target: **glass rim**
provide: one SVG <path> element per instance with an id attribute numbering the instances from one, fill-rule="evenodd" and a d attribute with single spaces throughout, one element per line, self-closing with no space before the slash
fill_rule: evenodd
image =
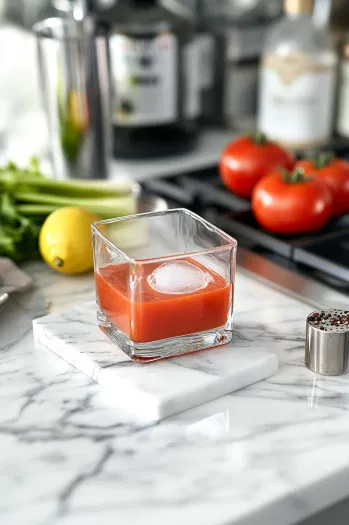
<path id="1" fill-rule="evenodd" d="M 232 248 L 236 249 L 238 244 L 237 240 L 205 219 L 185 208 L 174 208 L 166 210 L 149 212 L 130 215 L 114 218 L 95 221 L 91 225 L 92 232 L 97 235 L 112 249 L 123 255 L 128 262 L 143 263 L 158 262 L 164 260 L 179 259 L 192 256 L 212 254 L 222 252 Z M 224 238 L 227 242 L 220 246 L 202 249 L 184 253 L 179 251 L 177 254 L 165 255 L 160 257 L 146 258 L 141 259 L 128 256 L 123 250 L 119 248 L 102 233 L 97 227 L 99 225 L 116 223 L 121 222 L 126 222 L 130 220 L 135 220 L 144 217 L 156 216 L 168 214 L 176 212 L 180 212 L 190 216 L 193 219 L 204 225 L 207 229 L 216 231 L 215 232 L 220 236 Z"/>

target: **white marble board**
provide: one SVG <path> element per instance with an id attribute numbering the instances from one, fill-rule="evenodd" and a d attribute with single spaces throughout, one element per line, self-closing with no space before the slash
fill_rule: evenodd
<path id="1" fill-rule="evenodd" d="M 94 302 L 84 304 L 66 312 L 52 314 L 33 321 L 34 338 L 84 373 L 108 389 L 116 404 L 142 418 L 152 420 L 160 420 L 171 415 L 212 400 L 257 382 L 277 373 L 278 367 L 277 356 L 262 349 L 241 347 L 234 343 L 218 348 L 203 351 L 192 354 L 146 364 L 135 363 L 128 357 L 100 331 L 96 321 L 96 307 Z"/>

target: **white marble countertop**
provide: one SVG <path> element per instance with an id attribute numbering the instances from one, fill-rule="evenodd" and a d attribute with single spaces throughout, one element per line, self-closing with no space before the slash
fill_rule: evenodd
<path id="1" fill-rule="evenodd" d="M 349 377 L 323 378 L 314 375 L 303 366 L 305 317 L 311 308 L 243 275 L 238 273 L 235 303 L 235 337 L 248 346 L 266 347 L 279 355 L 280 371 L 276 376 L 236 393 L 183 413 L 154 426 L 145 426 L 130 419 L 115 408 L 99 387 L 59 358 L 42 347 L 34 348 L 31 319 L 94 298 L 92 276 L 70 278 L 57 275 L 40 263 L 27 267 L 34 276 L 38 287 L 27 295 L 13 298 L 1 309 L 0 324 L 0 524 L 52 525 L 189 525 L 289 525 L 349 495 L 349 416 Z"/>

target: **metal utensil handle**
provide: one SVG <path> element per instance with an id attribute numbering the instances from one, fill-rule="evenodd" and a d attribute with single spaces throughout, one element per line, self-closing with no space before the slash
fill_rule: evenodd
<path id="1" fill-rule="evenodd" d="M 9 296 L 6 292 L 4 295 L 3 293 L 0 297 L 0 306 L 4 304 L 7 300 L 9 297 Z"/>

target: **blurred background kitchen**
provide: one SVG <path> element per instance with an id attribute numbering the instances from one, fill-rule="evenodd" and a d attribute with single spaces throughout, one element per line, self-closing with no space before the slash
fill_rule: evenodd
<path id="1" fill-rule="evenodd" d="M 113 160 L 109 176 L 117 176 L 120 171 L 133 177 L 179 173 L 184 170 L 205 168 L 217 162 L 223 146 L 237 133 L 260 129 L 288 146 L 301 149 L 326 145 L 336 149 L 346 148 L 349 140 L 349 3 L 345 0 L 238 0 L 164 0 L 160 2 L 145 0 L 91 0 L 83 2 L 68 0 L 0 0 L 1 17 L 0 40 L 2 50 L 0 98 L 0 121 L 1 159 L 15 158 L 17 162 L 24 162 L 33 154 L 47 161 L 46 170 L 53 170 L 49 160 L 53 155 L 43 103 L 43 91 L 49 87 L 40 85 L 34 24 L 48 17 L 74 18 L 74 6 L 83 5 L 83 17 L 93 18 L 96 31 L 105 31 L 108 39 L 109 52 L 112 141 Z M 292 109 L 294 123 L 286 124 L 271 95 L 274 89 L 262 69 L 273 67 L 285 70 L 282 60 L 286 45 L 288 56 L 293 44 L 295 52 L 314 45 L 314 40 L 319 48 L 310 50 L 313 57 L 317 54 L 330 62 L 327 84 L 318 89 L 323 92 L 322 101 L 313 111 L 317 113 L 316 125 L 310 121 L 304 137 L 297 127 L 297 100 Z M 125 50 L 126 36 L 133 36 L 138 12 L 140 17 L 136 30 L 145 33 L 146 38 L 166 28 L 180 43 L 180 59 L 176 68 L 170 68 L 175 59 L 171 38 L 158 42 L 163 52 L 154 63 L 156 48 Z M 322 34 L 308 43 L 309 29 L 297 23 L 299 33 L 288 37 L 288 42 L 279 44 L 276 40 L 294 29 L 282 26 L 284 16 L 291 20 L 294 15 L 311 17 L 315 28 Z M 137 68 L 132 61 L 139 58 L 142 70 L 148 69 L 148 78 L 137 76 Z M 156 85 L 156 76 L 163 77 L 162 88 Z M 281 23 L 279 38 L 272 28 Z M 134 83 L 127 81 L 127 74 L 139 79 Z M 153 14 L 147 20 L 143 13 L 147 10 Z M 314 89 L 305 83 L 303 89 Z"/>

